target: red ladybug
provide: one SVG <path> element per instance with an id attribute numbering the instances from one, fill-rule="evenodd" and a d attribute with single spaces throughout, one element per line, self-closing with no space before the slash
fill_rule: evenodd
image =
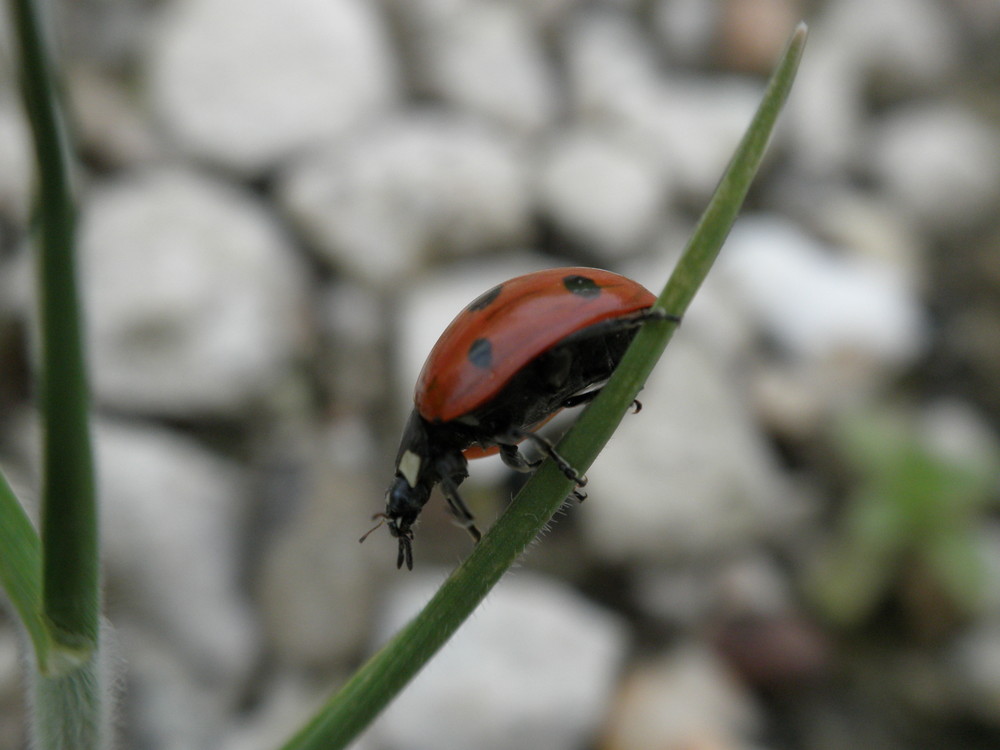
<path id="1" fill-rule="evenodd" d="M 440 484 L 453 515 L 478 542 L 480 534 L 457 489 L 468 474 L 466 460 L 498 452 L 507 465 L 519 471 L 531 471 L 543 460 L 528 461 L 517 448 L 525 439 L 554 461 L 580 488 L 587 482 L 535 431 L 559 411 L 591 401 L 617 366 L 640 325 L 650 319 L 678 319 L 652 307 L 656 297 L 641 285 L 622 276 L 599 269 L 572 267 L 546 270 L 517 277 L 492 288 L 468 305 L 453 321 L 434 346 L 416 383 L 414 408 L 403 433 L 396 460 L 395 479 L 388 490 L 385 513 L 377 514 L 399 541 L 397 566 L 412 569 L 413 526 L 435 485 Z"/>

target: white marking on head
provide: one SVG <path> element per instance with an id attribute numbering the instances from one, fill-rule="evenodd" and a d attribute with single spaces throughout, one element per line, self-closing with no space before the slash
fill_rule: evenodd
<path id="1" fill-rule="evenodd" d="M 410 487 L 415 487 L 417 482 L 422 462 L 421 456 L 407 449 L 400 458 L 397 468 L 398 472 L 405 478 Z"/>

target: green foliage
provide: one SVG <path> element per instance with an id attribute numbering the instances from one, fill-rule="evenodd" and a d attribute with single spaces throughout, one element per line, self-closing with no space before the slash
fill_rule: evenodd
<path id="1" fill-rule="evenodd" d="M 847 626 L 863 622 L 896 586 L 909 581 L 938 590 L 959 613 L 972 613 L 984 594 L 986 581 L 978 531 L 985 511 L 995 501 L 996 479 L 1000 471 L 1000 457 L 991 451 L 947 451 L 910 416 L 886 410 L 857 414 L 843 420 L 835 434 L 836 444 L 857 482 L 848 498 L 837 537 L 823 555 L 812 582 L 819 604 L 832 619 Z"/>

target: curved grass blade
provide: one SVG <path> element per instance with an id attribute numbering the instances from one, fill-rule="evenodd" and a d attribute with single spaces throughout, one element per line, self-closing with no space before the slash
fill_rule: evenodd
<path id="1" fill-rule="evenodd" d="M 282 750 L 334 750 L 345 747 L 360 733 L 452 635 L 562 505 L 573 484 L 548 460 L 524 487 L 512 504 L 418 615 L 384 647 L 372 657 Z M 766 90 L 763 100 L 685 251 L 657 304 L 678 316 L 684 312 L 708 272 L 734 220 L 759 165 L 776 120 L 791 87 L 806 38 L 804 23 L 796 30 Z M 665 347 L 676 325 L 666 321 L 645 325 L 613 377 L 559 445 L 560 452 L 578 469 L 586 470 L 611 435 Z"/>

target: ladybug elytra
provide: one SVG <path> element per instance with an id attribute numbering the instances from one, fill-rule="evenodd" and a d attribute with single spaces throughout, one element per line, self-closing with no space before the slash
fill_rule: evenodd
<path id="1" fill-rule="evenodd" d="M 417 381 L 413 409 L 403 433 L 396 459 L 395 477 L 387 492 L 385 512 L 377 515 L 399 542 L 397 566 L 412 569 L 413 526 L 435 485 L 440 485 L 452 514 L 477 542 L 481 535 L 457 488 L 468 475 L 467 460 L 498 452 L 505 464 L 518 471 L 532 471 L 543 459 L 529 461 L 519 451 L 518 444 L 528 440 L 581 488 L 587 481 L 556 452 L 551 442 L 534 432 L 561 410 L 591 401 L 619 363 L 641 324 L 648 320 L 678 319 L 652 307 L 656 297 L 638 283 L 602 269 L 573 267 L 544 270 L 511 279 L 485 292 L 459 313 L 434 346 Z"/>

